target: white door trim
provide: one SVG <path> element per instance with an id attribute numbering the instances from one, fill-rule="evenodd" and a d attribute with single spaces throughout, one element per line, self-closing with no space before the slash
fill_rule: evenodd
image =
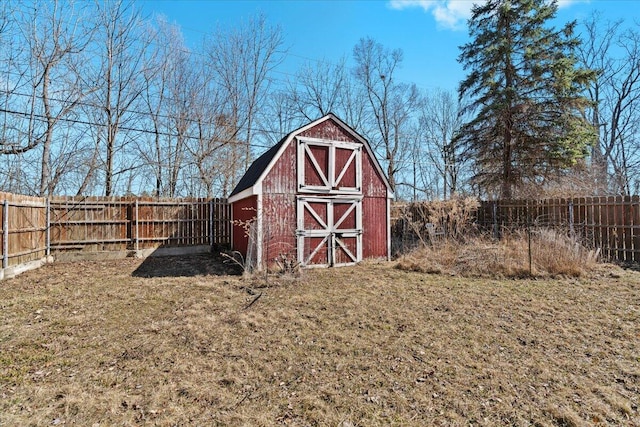
<path id="1" fill-rule="evenodd" d="M 297 201 L 297 245 L 298 261 L 301 265 L 309 267 L 316 266 L 333 266 L 352 265 L 362 260 L 362 197 L 310 197 L 298 196 Z M 327 249 L 327 258 L 325 263 L 310 264 L 311 260 L 317 255 L 325 244 Z M 305 229 L 305 211 L 317 222 L 321 229 Z M 305 244 L 310 238 L 322 238 L 321 243 L 317 244 L 305 257 Z M 311 203 L 321 203 L 326 205 L 326 221 L 312 208 Z M 336 263 L 336 252 L 339 248 L 352 261 Z M 355 228 L 341 228 L 341 226 L 351 215 L 355 215 Z M 351 204 L 339 218 L 335 217 L 335 205 L 344 205 Z M 355 254 L 344 241 L 344 238 L 355 238 Z"/>

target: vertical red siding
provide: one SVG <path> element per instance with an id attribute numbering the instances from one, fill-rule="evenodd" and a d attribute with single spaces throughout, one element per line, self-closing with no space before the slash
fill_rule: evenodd
<path id="1" fill-rule="evenodd" d="M 276 257 L 283 255 L 290 259 L 295 260 L 297 256 L 296 247 L 296 207 L 297 171 L 296 164 L 297 158 L 296 143 L 290 143 L 263 181 L 263 216 L 264 220 L 263 227 L 263 260 L 268 264 L 272 264 Z"/>
<path id="2" fill-rule="evenodd" d="M 379 197 L 364 197 L 362 202 L 363 218 L 363 237 L 362 241 L 363 249 L 363 259 L 372 258 L 387 258 L 387 237 L 386 199 Z"/>
<path id="3" fill-rule="evenodd" d="M 265 178 L 262 185 L 264 197 L 268 197 L 273 194 L 295 194 L 297 189 L 297 169 L 296 165 L 297 159 L 297 148 L 295 143 L 291 143 L 286 148 L 280 157 L 276 161 L 273 167 Z"/>
<path id="4" fill-rule="evenodd" d="M 252 196 L 247 198 L 234 202 L 232 206 L 233 223 L 232 228 L 232 234 L 233 238 L 232 243 L 232 249 L 240 252 L 244 256 L 246 256 L 248 247 L 248 228 L 249 222 L 255 219 L 257 214 L 257 196 Z"/>
<path id="5" fill-rule="evenodd" d="M 363 155 L 362 163 L 363 185 L 363 258 L 374 258 L 387 257 L 388 253 L 388 247 L 387 243 L 389 238 L 388 234 L 387 221 L 390 221 L 387 217 L 387 188 L 383 179 L 377 170 L 373 161 L 369 156 Z"/>
<path id="6" fill-rule="evenodd" d="M 381 197 L 386 198 L 387 194 L 387 188 L 382 178 L 379 174 L 371 158 L 367 156 L 365 151 L 363 154 L 362 163 L 363 185 L 363 195 L 366 197 Z"/>
<path id="7" fill-rule="evenodd" d="M 354 140 L 350 133 L 336 123 L 332 119 L 326 120 L 313 127 L 302 132 L 298 135 L 306 137 L 319 138 L 336 141 L 354 141 Z"/>
<path id="8" fill-rule="evenodd" d="M 263 259 L 268 265 L 272 265 L 277 256 L 284 256 L 288 259 L 295 260 L 297 256 L 296 245 L 296 219 L 295 194 L 269 194 L 265 193 L 263 196 Z"/>

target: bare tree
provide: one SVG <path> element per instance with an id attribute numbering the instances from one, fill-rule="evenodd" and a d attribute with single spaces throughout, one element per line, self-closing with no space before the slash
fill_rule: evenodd
<path id="1" fill-rule="evenodd" d="M 180 176 L 186 159 L 188 143 L 195 128 L 193 117 L 202 88 L 200 76 L 202 69 L 185 45 L 179 28 L 168 23 L 163 19 L 157 19 L 156 28 L 150 28 L 149 32 L 154 33 L 155 47 L 151 56 L 149 66 L 144 69 L 145 85 L 143 97 L 154 131 L 146 138 L 142 138 L 143 146 L 138 146 L 139 155 L 153 172 L 155 179 L 154 192 L 156 196 L 176 197 L 183 182 Z"/>
<path id="2" fill-rule="evenodd" d="M 11 102 L 23 69 L 19 65 L 23 47 L 17 38 L 16 3 L 8 2 L 0 2 L 0 65 L 0 108 L 0 152 L 10 152 L 15 147 L 19 146 L 20 138 L 20 122 L 22 118 L 12 113 L 13 107 Z M 23 191 L 23 185 L 26 181 L 23 175 L 23 171 L 19 156 L 6 154 L 0 154 L 0 159 L 3 163 L 0 167 L 0 189 L 6 191 Z"/>
<path id="3" fill-rule="evenodd" d="M 58 147 L 59 161 L 54 163 L 54 136 L 62 123 L 70 132 L 68 124 L 65 120 L 92 89 L 85 86 L 82 81 L 82 54 L 91 40 L 92 29 L 83 25 L 86 21 L 81 9 L 77 13 L 73 3 L 65 2 L 64 6 L 58 1 L 43 3 L 37 3 L 24 14 L 22 21 L 23 35 L 29 51 L 30 112 L 27 136 L 29 142 L 21 147 L 20 151 L 26 151 L 38 146 L 42 147 L 40 177 L 38 192 L 40 196 L 51 194 L 72 162 L 74 155 L 73 151 Z M 66 137 L 58 133 L 59 144 L 72 137 L 68 132 Z"/>
<path id="4" fill-rule="evenodd" d="M 97 38 L 94 44 L 96 60 L 94 69 L 89 77 L 96 85 L 98 89 L 92 98 L 92 105 L 88 112 L 89 120 L 97 125 L 94 129 L 95 147 L 99 152 L 98 163 L 88 171 L 88 180 L 93 179 L 96 171 L 101 170 L 104 175 L 104 195 L 113 195 L 116 175 L 126 173 L 141 166 L 133 164 L 132 159 L 124 155 L 126 146 L 132 139 L 132 133 L 139 116 L 135 110 L 144 88 L 144 76 L 147 65 L 148 48 L 151 41 L 148 33 L 144 31 L 143 22 L 140 13 L 129 0 L 116 0 L 97 4 Z M 116 168 L 116 160 L 122 163 Z"/>
<path id="5" fill-rule="evenodd" d="M 215 81 L 220 86 L 228 107 L 224 113 L 225 121 L 235 127 L 233 139 L 241 143 L 235 145 L 237 151 L 230 152 L 227 161 L 236 163 L 229 169 L 233 176 L 232 181 L 247 167 L 251 160 L 251 146 L 259 111 L 266 101 L 269 90 L 271 73 L 284 59 L 283 37 L 280 28 L 268 25 L 265 17 L 261 15 L 236 28 L 227 30 L 219 29 L 215 35 L 207 44 L 207 53 L 209 65 L 215 74 Z"/>
<path id="6" fill-rule="evenodd" d="M 373 115 L 370 108 L 368 108 L 369 101 L 368 92 L 355 77 L 353 73 L 348 73 L 345 78 L 342 84 L 342 90 L 340 103 L 342 107 L 337 111 L 342 119 L 363 136 L 370 136 L 374 134 L 373 131 L 376 127 L 372 119 Z"/>
<path id="7" fill-rule="evenodd" d="M 335 64 L 324 60 L 312 63 L 307 61 L 297 72 L 294 80 L 288 83 L 290 100 L 294 108 L 295 113 L 305 121 L 311 121 L 323 116 L 330 112 L 338 114 L 342 107 L 341 102 L 344 92 L 344 85 L 347 75 L 346 61 L 344 57 Z"/>
<path id="8" fill-rule="evenodd" d="M 7 37 L 11 23 L 11 17 L 13 13 L 12 6 L 11 2 L 3 2 L 0 5 L 0 40 L 3 44 L 7 41 Z"/>
<path id="9" fill-rule="evenodd" d="M 584 22 L 583 43 L 579 51 L 581 61 L 587 66 L 597 70 L 597 78 L 589 88 L 589 96 L 593 104 L 591 115 L 592 123 L 599 129 L 599 140 L 597 145 L 593 147 L 591 160 L 595 170 L 594 177 L 596 190 L 627 194 L 636 190 L 640 176 L 640 135 L 637 123 L 640 119 L 640 33 L 634 28 L 623 29 L 623 21 L 613 22 L 606 22 L 596 13 Z"/>
<path id="10" fill-rule="evenodd" d="M 228 147 L 234 143 L 235 130 L 233 126 L 229 126 L 225 114 L 216 114 L 221 102 L 217 100 L 215 90 L 207 84 L 200 100 L 200 107 L 195 110 L 196 130 L 196 137 L 189 146 L 191 162 L 195 170 L 191 179 L 196 182 L 194 194 L 209 197 L 228 195 L 235 182 L 225 182 L 229 175 L 226 169 L 229 163 L 217 161 Z"/>
<path id="11" fill-rule="evenodd" d="M 263 109 L 264 113 L 262 138 L 265 142 L 265 146 L 270 146 L 275 144 L 287 134 L 293 130 L 301 126 L 303 122 L 301 115 L 297 110 L 299 107 L 295 101 L 295 94 L 292 94 L 291 87 L 285 90 L 278 90 L 270 93 L 267 101 Z"/>
<path id="12" fill-rule="evenodd" d="M 403 59 L 402 51 L 398 49 L 392 51 L 370 38 L 361 39 L 354 49 L 354 57 L 356 62 L 355 75 L 364 88 L 367 96 L 369 110 L 373 119 L 374 133 L 370 140 L 386 164 L 390 186 L 395 190 L 399 173 L 403 163 L 400 157 L 408 154 L 406 143 L 410 139 L 407 134 L 411 128 L 412 113 L 419 103 L 419 96 L 416 86 L 397 82 L 395 74 Z"/>
<path id="13" fill-rule="evenodd" d="M 164 188 L 163 183 L 164 177 L 163 140 L 167 134 L 165 122 L 165 113 L 168 94 L 167 86 L 170 73 L 169 61 L 167 57 L 176 47 L 174 41 L 178 29 L 167 23 L 165 19 L 161 17 L 156 22 L 157 28 L 150 25 L 148 31 L 154 32 L 155 48 L 151 55 L 149 67 L 144 70 L 144 88 L 142 96 L 153 132 L 140 140 L 142 145 L 135 144 L 141 159 L 154 177 L 153 188 L 153 194 L 157 197 L 163 195 Z"/>
<path id="14" fill-rule="evenodd" d="M 367 121 L 371 117 L 370 111 L 367 107 L 368 101 L 367 93 L 359 82 L 355 80 L 353 75 L 346 65 L 346 58 L 342 58 L 335 64 L 325 60 L 305 63 L 297 73 L 293 81 L 288 81 L 288 98 L 286 102 L 293 118 L 299 124 L 318 118 L 332 112 L 347 122 L 353 127 L 363 133 L 371 133 L 367 131 L 372 124 Z"/>
<path id="15" fill-rule="evenodd" d="M 444 200 L 460 191 L 461 178 L 465 165 L 462 155 L 462 148 L 457 145 L 454 139 L 454 135 L 460 128 L 463 122 L 456 95 L 448 91 L 436 89 L 427 94 L 420 116 L 421 133 L 425 142 L 423 146 L 425 154 L 424 161 L 427 167 L 433 167 L 437 172 L 442 187 L 439 193 Z"/>
<path id="16" fill-rule="evenodd" d="M 224 93 L 216 83 L 201 57 L 197 56 L 191 66 L 199 72 L 193 74 L 191 83 L 192 95 L 189 110 L 190 134 L 185 144 L 186 154 L 188 158 L 188 170 L 183 177 L 184 182 L 189 184 L 189 194 L 210 197 L 228 195 L 235 184 L 235 176 L 233 172 L 229 172 L 230 165 L 235 165 L 239 162 L 233 160 L 229 161 L 231 152 L 231 158 L 245 147 L 237 140 L 237 128 L 225 113 L 225 105 Z"/>
<path id="17" fill-rule="evenodd" d="M 15 3 L 11 20 L 6 16 L 0 19 L 0 38 L 7 30 L 7 40 L 2 42 L 2 62 L 6 67 L 2 95 L 2 135 L 0 139 L 0 155 L 29 175 L 29 191 L 21 186 L 20 191 L 42 195 L 51 194 L 64 175 L 72 171 L 72 160 L 82 153 L 77 150 L 67 150 L 66 146 L 79 144 L 79 136 L 70 125 L 73 120 L 73 112 L 88 91 L 81 81 L 81 55 L 91 38 L 91 29 L 83 15 L 84 3 L 78 9 L 73 2 L 66 2 L 64 10 L 58 1 L 43 3 Z M 6 12 L 8 7 L 3 3 L 1 11 Z"/>

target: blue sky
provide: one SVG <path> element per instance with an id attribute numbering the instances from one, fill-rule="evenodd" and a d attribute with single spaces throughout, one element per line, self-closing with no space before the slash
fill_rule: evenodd
<path id="1" fill-rule="evenodd" d="M 137 0 L 136 4 L 148 15 L 163 14 L 169 22 L 178 24 L 182 30 L 188 45 L 197 46 L 203 35 L 213 33 L 217 26 L 235 26 L 259 13 L 265 14 L 269 23 L 282 27 L 289 54 L 275 77 L 284 80 L 292 76 L 304 61 L 325 59 L 334 62 L 344 56 L 351 60 L 353 46 L 363 37 L 370 37 L 390 48 L 401 48 L 404 53 L 403 65 L 398 75 L 399 80 L 414 83 L 424 89 L 441 88 L 447 90 L 456 90 L 459 81 L 464 78 L 464 72 L 457 62 L 458 47 L 468 41 L 466 23 L 473 0 L 364 0 L 354 1 L 292 0 L 258 1 L 243 0 L 233 1 L 200 1 Z M 564 0 L 559 3 L 560 8 L 556 22 L 558 26 L 574 19 L 581 20 L 596 10 L 601 12 L 604 20 L 624 19 L 629 26 L 636 20 L 640 26 L 640 0 Z"/>

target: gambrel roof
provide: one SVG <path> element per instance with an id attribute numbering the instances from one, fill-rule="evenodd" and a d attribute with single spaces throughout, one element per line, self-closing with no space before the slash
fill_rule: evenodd
<path id="1" fill-rule="evenodd" d="M 366 151 L 387 188 L 387 193 L 389 198 L 394 198 L 393 194 L 387 178 L 380 165 L 367 140 L 332 113 L 328 114 L 288 134 L 272 147 L 255 160 L 250 166 L 231 193 L 228 199 L 230 203 L 261 193 L 261 182 L 271 169 L 274 164 L 294 138 L 301 133 L 327 120 L 332 120 L 355 138 L 358 142 L 362 143 Z"/>

